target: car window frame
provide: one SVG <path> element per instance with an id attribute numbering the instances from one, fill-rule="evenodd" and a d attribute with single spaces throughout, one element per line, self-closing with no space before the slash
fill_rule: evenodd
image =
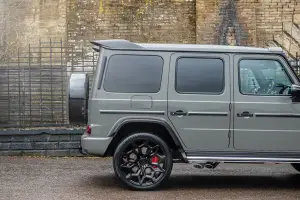
<path id="1" fill-rule="evenodd" d="M 161 55 L 155 54 L 133 54 L 127 53 L 125 54 L 120 53 L 116 54 L 112 54 L 107 61 L 105 72 L 103 77 L 103 81 L 102 86 L 103 90 L 108 93 L 125 94 L 158 94 L 161 90 L 162 86 L 162 82 L 164 70 L 165 61 L 163 57 Z M 159 87 L 157 92 L 119 92 L 107 91 L 107 89 L 105 87 L 105 80 L 107 76 L 107 71 L 109 67 L 109 64 L 113 56 L 145 56 L 158 57 L 162 59 L 161 73 Z"/>
<path id="2" fill-rule="evenodd" d="M 226 85 L 224 84 L 226 83 L 225 80 L 226 79 L 225 72 L 225 61 L 222 57 L 214 56 L 180 56 L 176 58 L 175 65 L 174 89 L 175 89 L 176 93 L 181 94 L 194 94 L 211 95 L 220 95 L 224 94 Z M 223 87 L 221 92 L 215 93 L 217 92 L 182 92 L 178 91 L 176 85 L 177 87 L 177 82 L 178 64 L 178 60 L 184 58 L 189 58 L 206 59 L 216 59 L 221 60 L 223 65 L 222 64 L 223 70 L 223 79 L 222 83 Z"/>
<path id="3" fill-rule="evenodd" d="M 267 97 L 283 97 L 292 96 L 290 95 L 275 95 L 257 94 L 251 94 L 243 93 L 241 90 L 241 84 L 240 67 L 240 62 L 243 60 L 264 60 L 277 61 L 281 66 L 284 70 L 284 71 L 291 82 L 291 84 L 295 84 L 295 82 L 291 76 L 288 72 L 286 66 L 282 63 L 280 59 L 272 58 L 262 58 L 244 57 L 243 59 L 243 57 L 238 60 L 238 67 L 237 65 L 238 71 L 238 86 L 240 94 L 246 96 L 250 96 Z"/>

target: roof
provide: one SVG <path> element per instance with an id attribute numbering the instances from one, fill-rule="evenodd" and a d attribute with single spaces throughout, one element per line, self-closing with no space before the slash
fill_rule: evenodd
<path id="1" fill-rule="evenodd" d="M 100 47 L 107 49 L 118 50 L 137 50 L 142 51 L 140 50 L 151 51 L 177 51 L 200 52 L 232 52 L 253 53 L 283 53 L 282 48 L 278 47 L 261 48 L 242 46 L 235 46 L 217 45 L 213 45 L 191 44 L 179 44 L 145 43 L 134 43 L 127 40 L 114 39 L 112 40 L 99 40 L 91 42 L 93 44 Z M 93 49 L 97 50 L 96 48 Z"/>

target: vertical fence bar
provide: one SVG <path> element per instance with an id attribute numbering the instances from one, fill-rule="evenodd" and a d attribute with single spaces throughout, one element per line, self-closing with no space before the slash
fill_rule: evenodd
<path id="1" fill-rule="evenodd" d="M 74 50 L 72 46 L 71 53 L 72 51 L 71 56 L 71 73 L 73 70 L 74 61 L 73 56 Z"/>
<path id="2" fill-rule="evenodd" d="M 20 62 L 20 58 L 19 54 L 20 52 L 18 47 L 17 54 L 18 70 L 18 88 L 19 86 L 18 90 L 19 100 L 18 116 L 19 122 L 18 122 L 19 124 L 17 125 L 21 125 L 21 75 Z"/>
<path id="3" fill-rule="evenodd" d="M 84 51 L 82 47 L 81 52 L 81 60 L 82 68 L 82 72 L 85 72 L 84 63 Z"/>
<path id="4" fill-rule="evenodd" d="M 92 60 L 93 68 L 93 74 L 94 76 L 95 68 L 95 55 L 93 50 L 92 56 L 93 56 Z"/>
<path id="5" fill-rule="evenodd" d="M 29 110 L 30 120 L 29 124 L 32 125 L 32 93 L 31 88 L 32 90 L 31 85 L 31 47 L 29 43 L 29 62 L 28 60 L 29 68 L 29 100 L 30 98 L 29 103 Z"/>
<path id="6" fill-rule="evenodd" d="M 62 121 L 63 125 L 65 123 L 64 114 L 64 77 L 65 79 L 64 75 L 63 60 L 63 43 L 61 38 L 60 43 L 60 59 L 61 63 L 60 61 L 61 75 L 61 97 L 62 95 L 61 104 L 61 108 L 62 110 L 61 109 L 62 115 Z"/>
<path id="7" fill-rule="evenodd" d="M 297 74 L 299 77 L 299 71 L 298 58 L 298 52 L 296 52 L 295 65 Z"/>
<path id="8" fill-rule="evenodd" d="M 42 73 L 43 69 L 42 64 L 42 54 L 41 41 L 39 38 L 39 63 L 40 67 L 39 65 L 40 69 L 40 79 L 39 83 L 40 81 L 39 87 L 40 85 L 40 122 L 42 125 L 43 121 L 43 100 L 42 85 Z"/>
<path id="9" fill-rule="evenodd" d="M 25 65 L 24 63 L 22 67 L 23 72 L 23 76 L 22 87 L 23 99 L 22 103 L 23 107 L 23 112 L 22 121 L 24 127 L 25 125 L 25 120 L 26 104 L 25 102 L 26 98 L 26 92 L 25 87 L 26 81 L 24 80 L 26 80 Z"/>
<path id="10" fill-rule="evenodd" d="M 10 123 L 10 111 L 11 113 L 10 106 L 10 83 L 9 85 L 10 81 L 10 75 L 9 62 L 9 58 L 7 61 L 7 91 L 8 109 L 7 108 L 8 112 L 7 115 L 8 119 L 8 123 Z"/>
<path id="11" fill-rule="evenodd" d="M 52 122 L 54 121 L 53 110 L 53 77 L 52 70 L 53 72 L 52 59 L 52 39 L 50 39 L 50 85 L 51 93 L 50 98 L 51 114 L 51 118 Z"/>

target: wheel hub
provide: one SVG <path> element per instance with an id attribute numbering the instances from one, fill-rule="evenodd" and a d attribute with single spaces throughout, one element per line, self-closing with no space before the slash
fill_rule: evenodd
<path id="1" fill-rule="evenodd" d="M 149 163 L 147 158 L 145 157 L 141 158 L 140 159 L 138 162 L 139 164 L 144 166 L 145 165 Z"/>

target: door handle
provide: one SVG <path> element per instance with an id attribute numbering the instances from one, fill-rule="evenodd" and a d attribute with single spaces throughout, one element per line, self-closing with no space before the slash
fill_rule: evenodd
<path id="1" fill-rule="evenodd" d="M 237 117 L 253 117 L 253 114 L 248 112 L 249 111 L 245 111 L 242 113 L 237 113 Z"/>
<path id="2" fill-rule="evenodd" d="M 171 112 L 171 115 L 176 116 L 183 116 L 187 115 L 187 112 L 185 112 L 181 110 L 178 110 L 174 112 Z"/>

